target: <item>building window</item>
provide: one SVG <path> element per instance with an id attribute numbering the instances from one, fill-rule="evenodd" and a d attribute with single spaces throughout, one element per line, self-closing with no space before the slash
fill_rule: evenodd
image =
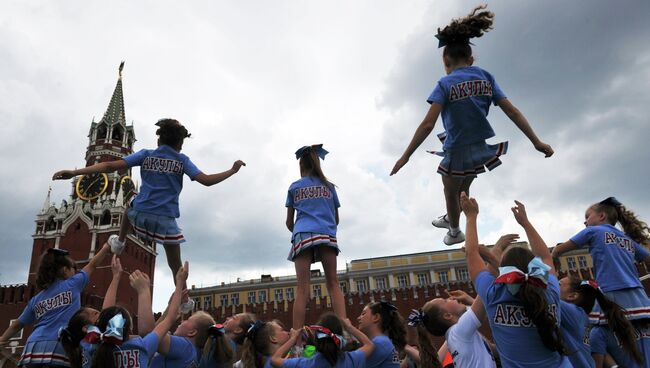
<path id="1" fill-rule="evenodd" d="M 321 285 L 317 284 L 318 285 L 313 285 L 313 297 L 317 298 L 321 298 L 322 296 Z"/>
<path id="2" fill-rule="evenodd" d="M 264 303 L 267 302 L 267 291 L 265 290 L 260 290 L 259 293 L 259 299 L 260 303 Z"/>
<path id="3" fill-rule="evenodd" d="M 578 263 L 580 268 L 583 269 L 587 269 L 588 267 L 587 261 L 585 256 L 578 256 Z"/>
<path id="4" fill-rule="evenodd" d="M 231 304 L 236 306 L 239 305 L 239 293 L 233 293 L 235 294 L 231 294 Z"/>
<path id="5" fill-rule="evenodd" d="M 204 308 L 201 307 L 201 299 L 202 298 L 198 297 L 193 298 L 193 299 L 195 303 L 195 308 L 196 310 L 200 310 Z"/>
<path id="6" fill-rule="evenodd" d="M 280 302 L 282 302 L 284 299 L 283 290 L 281 289 L 276 289 L 275 292 L 275 301 Z"/>
<path id="7" fill-rule="evenodd" d="M 456 276 L 458 280 L 463 281 L 469 280 L 469 274 L 467 268 L 460 268 L 456 269 Z"/>
<path id="8" fill-rule="evenodd" d="M 228 295 L 226 294 L 224 294 L 220 296 L 220 303 L 222 307 L 224 307 L 228 306 Z"/>
<path id="9" fill-rule="evenodd" d="M 203 309 L 208 310 L 212 308 L 212 298 L 211 296 L 207 296 L 204 298 L 204 302 Z M 197 305 L 196 307 L 197 309 L 201 307 Z"/>
<path id="10" fill-rule="evenodd" d="M 367 281 L 364 279 L 360 280 L 357 280 L 356 283 L 358 292 L 366 292 L 367 290 Z"/>
<path id="11" fill-rule="evenodd" d="M 386 278 L 384 277 L 379 277 L 375 279 L 377 289 L 382 290 L 386 290 L 387 288 Z"/>
<path id="12" fill-rule="evenodd" d="M 340 288 L 343 294 L 347 294 L 348 293 L 347 282 L 340 282 Z"/>
<path id="13" fill-rule="evenodd" d="M 294 289 L 292 288 L 287 288 L 286 290 L 286 294 L 287 300 L 294 300 Z"/>
<path id="14" fill-rule="evenodd" d="M 575 270 L 576 268 L 576 262 L 574 257 L 567 257 L 567 261 L 568 269 L 571 270 Z"/>
<path id="15" fill-rule="evenodd" d="M 423 286 L 428 284 L 428 274 L 426 273 L 420 273 L 417 275 L 418 281 L 418 285 Z"/>
<path id="16" fill-rule="evenodd" d="M 443 283 L 447 283 L 448 281 L 448 271 L 439 271 L 438 274 L 439 281 Z"/>
<path id="17" fill-rule="evenodd" d="M 249 291 L 248 294 L 248 304 L 255 304 L 256 302 L 256 292 L 254 291 Z"/>
<path id="18" fill-rule="evenodd" d="M 403 288 L 407 287 L 409 286 L 408 282 L 408 278 L 407 275 L 402 274 L 397 276 L 398 287 Z"/>

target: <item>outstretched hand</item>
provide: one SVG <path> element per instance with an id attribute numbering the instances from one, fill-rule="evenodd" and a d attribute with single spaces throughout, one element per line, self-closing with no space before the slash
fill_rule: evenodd
<path id="1" fill-rule="evenodd" d="M 183 267 L 179 268 L 179 269 L 176 275 L 176 285 L 185 285 L 185 283 L 188 277 L 189 273 L 189 263 L 186 261 L 183 266 Z"/>
<path id="2" fill-rule="evenodd" d="M 495 244 L 495 248 L 497 248 L 502 251 L 503 251 L 510 246 L 517 242 L 519 238 L 519 234 L 507 234 L 500 237 Z"/>
<path id="3" fill-rule="evenodd" d="M 514 217 L 518 223 L 522 226 L 526 225 L 529 222 L 524 204 L 516 200 L 515 201 L 515 206 L 511 208 L 511 209 L 513 213 Z"/>
<path id="4" fill-rule="evenodd" d="M 544 153 L 546 158 L 551 157 L 554 153 L 554 151 L 551 146 L 545 143 L 541 142 L 538 143 L 534 145 L 534 146 L 537 151 Z"/>
<path id="5" fill-rule="evenodd" d="M 129 279 L 130 285 L 139 293 L 143 291 L 148 290 L 150 287 L 151 282 L 149 276 L 145 273 L 139 270 L 135 270 L 130 274 Z"/>
<path id="6" fill-rule="evenodd" d="M 242 166 L 246 166 L 246 165 L 243 161 L 239 160 L 238 160 L 233 163 L 232 169 L 236 174 Z"/>
<path id="7" fill-rule="evenodd" d="M 477 201 L 472 197 L 468 197 L 466 193 L 467 192 L 462 192 L 460 196 L 460 204 L 462 209 L 466 216 L 474 216 L 478 215 L 479 211 L 479 207 Z"/>
<path id="8" fill-rule="evenodd" d="M 111 261 L 111 269 L 113 277 L 119 277 L 123 271 L 123 269 L 121 265 L 120 259 L 114 254 Z"/>
<path id="9" fill-rule="evenodd" d="M 391 176 L 397 173 L 409 160 L 408 158 L 400 157 L 396 163 L 395 164 L 390 174 L 390 176 Z"/>
<path id="10" fill-rule="evenodd" d="M 447 291 L 448 295 L 453 299 L 456 300 L 462 304 L 466 305 L 470 305 L 473 303 L 474 299 L 469 295 L 465 292 L 461 290 L 450 290 L 452 291 Z"/>
<path id="11" fill-rule="evenodd" d="M 73 172 L 72 170 L 60 170 L 62 171 L 58 171 L 53 175 L 52 180 L 65 180 L 70 179 L 76 176 Z"/>

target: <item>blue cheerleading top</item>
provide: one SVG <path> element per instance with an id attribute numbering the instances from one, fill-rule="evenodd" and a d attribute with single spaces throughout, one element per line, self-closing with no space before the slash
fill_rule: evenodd
<path id="1" fill-rule="evenodd" d="M 446 134 L 446 138 L 443 145 L 444 149 L 475 143 L 478 143 L 494 136 L 495 134 L 487 119 L 491 102 L 495 104 L 501 99 L 506 97 L 490 73 L 476 66 L 458 68 L 439 80 L 433 91 L 428 98 L 426 102 L 441 104 L 442 108 L 441 116 Z"/>
<path id="2" fill-rule="evenodd" d="M 290 185 L 285 206 L 295 208 L 297 214 L 292 235 L 303 232 L 308 232 L 327 235 L 336 237 L 337 226 L 336 221 L 336 209 L 340 207 L 340 203 L 335 189 L 333 185 L 328 186 L 321 183 L 319 178 L 312 176 L 305 176 Z"/>

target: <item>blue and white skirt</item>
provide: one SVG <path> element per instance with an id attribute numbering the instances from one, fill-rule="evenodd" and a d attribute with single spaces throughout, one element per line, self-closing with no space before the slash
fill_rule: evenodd
<path id="1" fill-rule="evenodd" d="M 447 149 L 441 152 L 437 151 L 427 151 L 430 153 L 443 157 L 442 161 L 439 165 L 437 172 L 443 176 L 466 177 L 476 177 L 478 174 L 486 172 L 486 168 L 491 171 L 502 163 L 499 157 L 507 153 L 508 145 L 507 141 L 492 145 L 484 142 L 480 142 Z M 446 135 L 444 132 L 437 135 L 443 143 Z"/>
<path id="2" fill-rule="evenodd" d="M 637 320 L 650 318 L 650 301 L 643 287 L 637 287 L 610 291 L 604 293 L 607 297 L 625 309 L 626 317 L 630 320 Z M 607 317 L 602 311 L 597 301 L 596 300 L 594 307 L 589 315 L 589 319 L 591 324 L 606 325 L 607 323 Z"/>
<path id="3" fill-rule="evenodd" d="M 295 260 L 296 256 L 306 249 L 313 249 L 312 263 L 319 262 L 321 261 L 320 246 L 327 246 L 335 249 L 337 255 L 341 252 L 338 246 L 336 237 L 330 236 L 330 235 L 307 232 L 300 232 L 293 236 L 291 249 L 287 259 L 291 261 Z"/>
<path id="4" fill-rule="evenodd" d="M 179 244 L 186 241 L 180 230 L 176 222 L 176 219 L 172 217 L 152 214 L 139 211 L 131 207 L 128 211 L 128 218 L 137 236 L 147 240 L 152 240 L 160 244 Z"/>
<path id="5" fill-rule="evenodd" d="M 20 366 L 33 365 L 58 366 L 69 367 L 70 365 L 69 360 L 63 348 L 62 344 L 57 341 L 37 341 L 35 342 L 28 342 L 24 349 L 18 365 Z"/>

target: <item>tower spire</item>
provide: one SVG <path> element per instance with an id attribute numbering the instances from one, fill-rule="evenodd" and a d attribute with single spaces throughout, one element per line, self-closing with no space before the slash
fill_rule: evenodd
<path id="1" fill-rule="evenodd" d="M 51 189 L 51 185 L 48 190 L 47 195 L 42 208 L 41 213 L 43 213 L 47 212 L 51 205 L 50 197 L 52 188 Z"/>
<path id="2" fill-rule="evenodd" d="M 118 72 L 118 80 L 112 96 L 107 109 L 102 119 L 102 121 L 109 125 L 118 124 L 126 125 L 125 117 L 124 102 L 122 87 L 122 73 L 124 66 L 125 62 L 123 60 L 120 64 Z"/>

